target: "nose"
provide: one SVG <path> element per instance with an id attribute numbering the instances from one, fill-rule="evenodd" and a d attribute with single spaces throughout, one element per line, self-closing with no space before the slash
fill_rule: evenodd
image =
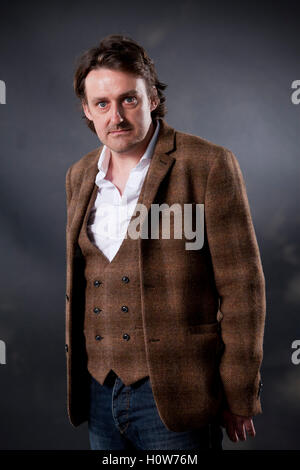
<path id="1" fill-rule="evenodd" d="M 113 125 L 117 125 L 123 121 L 124 120 L 123 115 L 122 107 L 117 103 L 115 104 L 113 104 L 111 108 L 111 122 Z"/>

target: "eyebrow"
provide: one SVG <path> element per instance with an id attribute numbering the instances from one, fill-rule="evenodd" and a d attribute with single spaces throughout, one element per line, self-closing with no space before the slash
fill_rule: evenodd
<path id="1" fill-rule="evenodd" d="M 119 95 L 118 98 L 122 98 L 128 95 L 132 95 L 133 94 L 138 95 L 138 93 L 136 89 L 131 89 Z M 93 103 L 102 101 L 106 101 L 109 99 L 106 97 L 95 97 L 97 98 L 93 98 L 92 101 Z"/>

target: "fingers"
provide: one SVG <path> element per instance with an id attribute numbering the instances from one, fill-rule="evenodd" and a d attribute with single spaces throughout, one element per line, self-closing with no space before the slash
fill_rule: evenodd
<path id="1" fill-rule="evenodd" d="M 246 432 L 250 437 L 255 437 L 256 434 L 253 422 L 251 418 L 240 417 L 232 415 L 228 415 L 226 421 L 226 431 L 229 438 L 232 442 L 245 441 L 246 439 Z"/>
<path id="2" fill-rule="evenodd" d="M 238 439 L 237 435 L 235 431 L 235 427 L 233 423 L 234 422 L 228 422 L 226 427 L 226 431 L 228 436 L 231 441 L 236 442 L 238 441 Z"/>
<path id="3" fill-rule="evenodd" d="M 246 434 L 243 421 L 238 421 L 236 424 L 236 426 L 235 431 L 237 435 L 239 440 L 244 441 L 246 440 Z"/>
<path id="4" fill-rule="evenodd" d="M 248 419 L 244 424 L 245 425 L 245 429 L 249 436 L 254 437 L 255 437 L 256 434 L 254 426 L 252 419 Z"/>

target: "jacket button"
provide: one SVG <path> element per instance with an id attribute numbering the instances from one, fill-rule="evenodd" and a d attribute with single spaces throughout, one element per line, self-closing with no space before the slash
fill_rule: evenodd
<path id="1" fill-rule="evenodd" d="M 129 282 L 129 278 L 126 276 L 124 276 L 123 275 L 122 280 L 124 283 L 128 283 Z"/>
<path id="2" fill-rule="evenodd" d="M 65 351 L 68 352 L 68 346 L 69 345 L 65 344 Z"/>
<path id="3" fill-rule="evenodd" d="M 131 337 L 127 334 L 124 334 L 123 337 L 123 339 L 128 341 L 130 338 Z"/>
<path id="4" fill-rule="evenodd" d="M 93 312 L 97 314 L 102 310 L 97 307 L 95 307 L 93 311 L 95 311 Z"/>
<path id="5" fill-rule="evenodd" d="M 128 312 L 128 307 L 126 306 L 122 306 L 121 309 L 123 312 Z"/>
<path id="6" fill-rule="evenodd" d="M 94 281 L 94 286 L 97 287 L 99 287 L 101 283 L 101 281 L 97 280 Z"/>
<path id="7" fill-rule="evenodd" d="M 96 335 L 95 338 L 98 342 L 99 341 L 102 339 L 103 339 L 103 337 L 99 335 Z"/>

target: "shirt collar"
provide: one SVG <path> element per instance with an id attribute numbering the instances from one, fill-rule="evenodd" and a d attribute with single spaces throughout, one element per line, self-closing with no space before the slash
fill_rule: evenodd
<path id="1" fill-rule="evenodd" d="M 105 145 L 104 145 L 100 154 L 98 162 L 98 167 L 99 171 L 96 178 L 96 184 L 105 178 L 109 165 L 111 154 L 110 149 Z M 157 141 L 160 125 L 158 118 L 156 121 L 156 127 L 152 137 L 147 147 L 145 152 L 137 164 L 135 168 L 141 165 L 141 162 L 152 158 L 155 145 Z"/>

